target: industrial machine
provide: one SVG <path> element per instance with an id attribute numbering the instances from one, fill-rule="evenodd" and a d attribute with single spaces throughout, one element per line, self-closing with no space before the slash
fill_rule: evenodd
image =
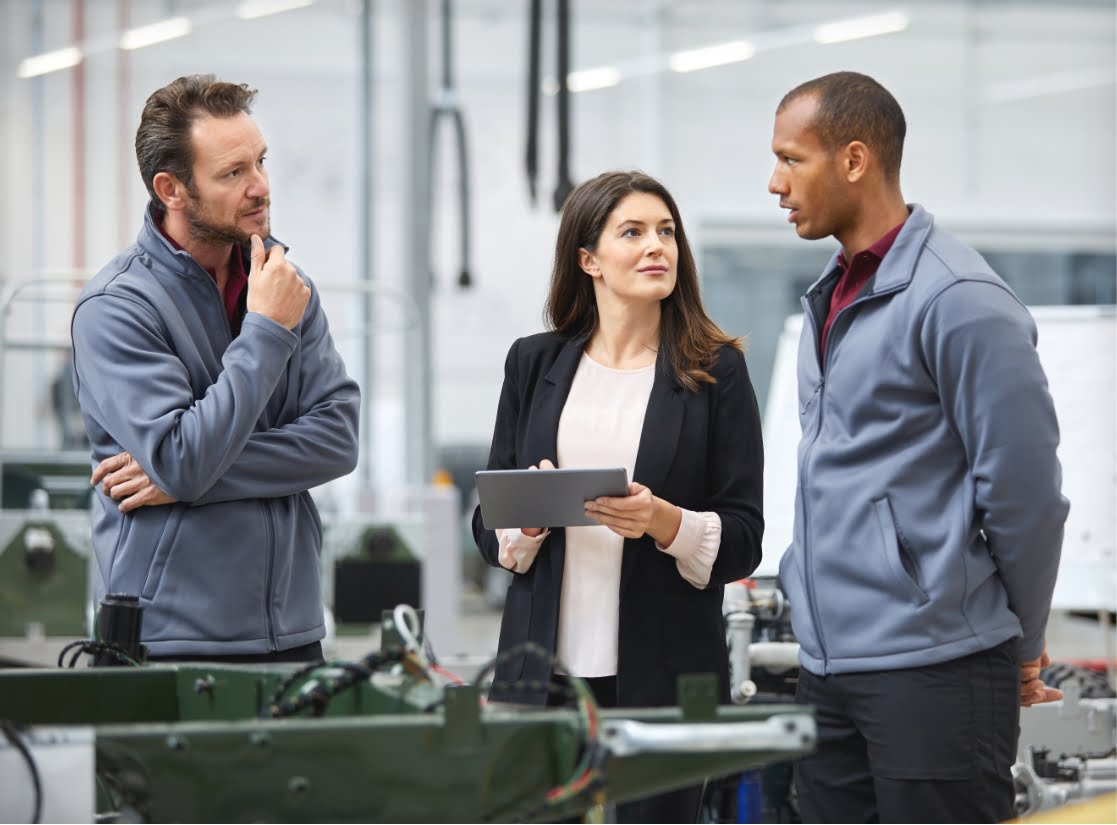
<path id="1" fill-rule="evenodd" d="M 144 665 L 137 624 L 121 619 L 113 632 L 132 638 L 122 645 L 102 639 L 77 643 L 59 657 L 64 666 L 89 652 L 121 666 L 0 670 L 3 743 L 0 747 L 0 818 L 4 821 L 326 821 L 330 822 L 545 821 L 586 814 L 601 819 L 608 804 L 728 775 L 805 753 L 814 746 L 814 721 L 808 709 L 792 706 L 719 706 L 712 675 L 682 677 L 679 707 L 609 710 L 597 708 L 586 685 L 574 678 L 566 708 L 543 708 L 484 702 L 482 686 L 497 660 L 481 669 L 474 684 L 465 684 L 437 664 L 425 649 L 414 610 L 400 605 L 385 620 L 381 649 L 355 662 L 332 661 L 320 666 L 211 666 L 204 663 Z M 536 647 L 530 654 L 551 655 Z"/>

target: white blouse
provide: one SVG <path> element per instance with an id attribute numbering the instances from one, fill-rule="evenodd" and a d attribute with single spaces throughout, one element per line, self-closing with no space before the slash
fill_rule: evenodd
<path id="1" fill-rule="evenodd" d="M 584 677 L 610 676 L 616 674 L 620 575 L 624 538 L 602 525 L 566 528 L 566 545 L 556 655 L 572 674 Z M 605 368 L 583 353 L 562 413 L 557 434 L 557 467 L 625 467 L 632 479 L 646 410 L 655 375 L 655 365 L 633 370 Z M 720 546 L 721 518 L 714 512 L 699 513 L 683 509 L 679 532 L 670 546 L 656 548 L 675 557 L 679 574 L 698 589 L 706 587 Z M 499 561 L 505 567 L 522 574 L 530 569 L 548 532 L 532 539 L 517 529 L 498 529 Z"/>

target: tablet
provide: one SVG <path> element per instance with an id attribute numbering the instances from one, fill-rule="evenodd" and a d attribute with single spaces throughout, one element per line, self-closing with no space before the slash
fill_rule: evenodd
<path id="1" fill-rule="evenodd" d="M 483 522 L 486 529 L 511 528 L 545 528 L 598 525 L 584 512 L 584 502 L 602 496 L 625 496 L 629 493 L 626 468 L 612 468 L 572 468 L 525 470 L 484 470 L 475 473 Z"/>

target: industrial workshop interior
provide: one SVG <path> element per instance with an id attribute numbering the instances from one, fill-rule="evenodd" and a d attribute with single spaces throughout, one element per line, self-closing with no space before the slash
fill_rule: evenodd
<path id="1" fill-rule="evenodd" d="M 1117 5 L 1105 0 L 0 0 L 0 822 L 1117 822 Z"/>

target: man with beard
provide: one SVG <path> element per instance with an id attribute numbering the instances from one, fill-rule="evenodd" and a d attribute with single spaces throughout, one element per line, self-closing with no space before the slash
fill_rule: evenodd
<path id="1" fill-rule="evenodd" d="M 144 609 L 141 640 L 153 659 L 248 662 L 321 660 L 325 631 L 319 579 L 320 521 L 308 489 L 351 472 L 356 463 L 359 391 L 335 349 L 317 291 L 303 273 L 286 259 L 287 248 L 271 236 L 265 139 L 249 114 L 256 90 L 200 75 L 179 78 L 147 98 L 136 137 L 137 160 L 151 198 L 137 241 L 107 264 L 84 288 L 72 317 L 74 384 L 92 449 L 94 497 L 92 512 L 96 599 L 106 594 L 133 596 Z"/>

